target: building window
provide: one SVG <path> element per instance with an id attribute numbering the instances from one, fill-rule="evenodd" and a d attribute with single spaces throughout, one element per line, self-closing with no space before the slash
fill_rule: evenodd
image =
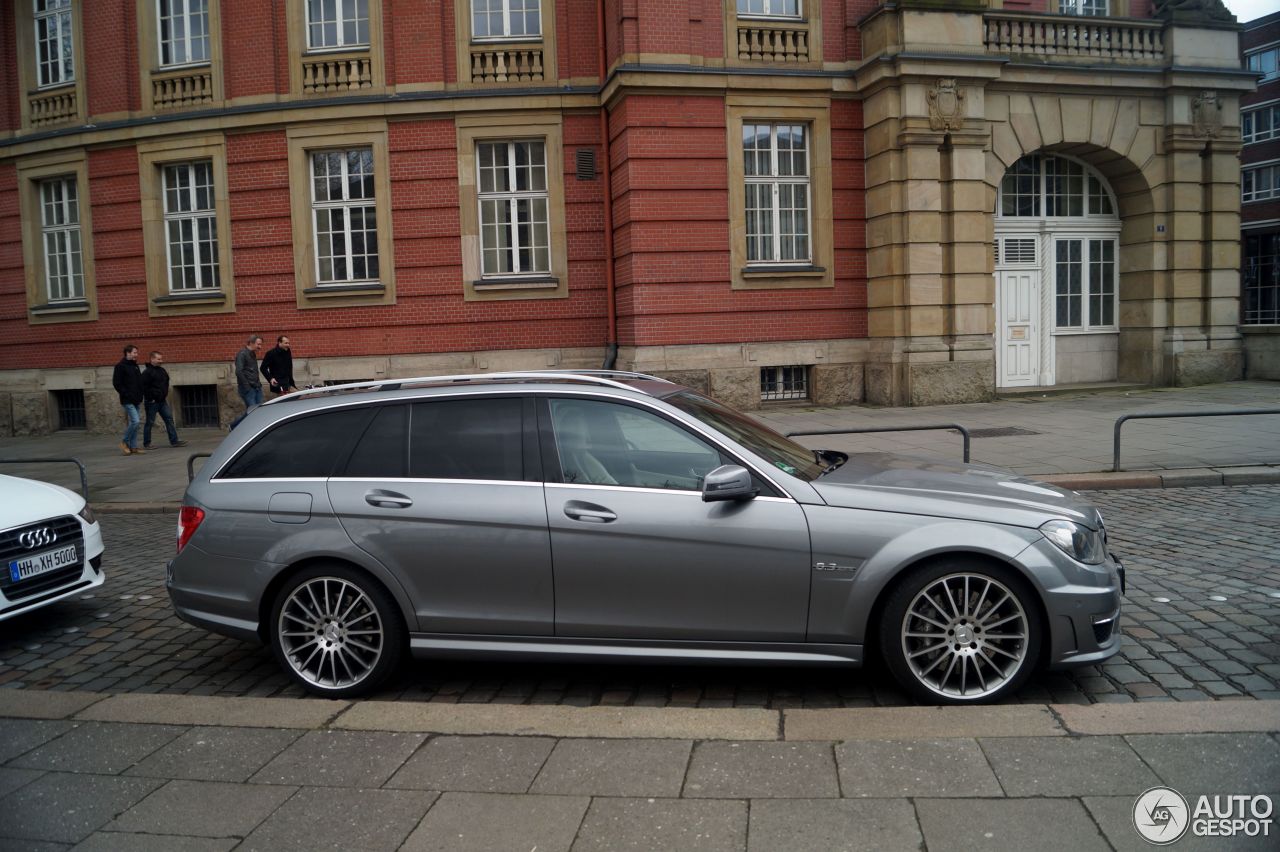
<path id="1" fill-rule="evenodd" d="M 481 238 L 482 276 L 550 275 L 549 201 L 545 143 L 539 140 L 527 141 L 483 142 L 477 144 L 478 192 Z"/>
<path id="2" fill-rule="evenodd" d="M 476 40 L 495 39 L 537 39 L 541 37 L 541 0 L 472 0 L 472 35 Z"/>
<path id="3" fill-rule="evenodd" d="M 1242 113 L 1242 135 L 1244 143 L 1252 143 L 1266 141 L 1280 137 L 1280 106 L 1274 105 L 1248 111 Z"/>
<path id="4" fill-rule="evenodd" d="M 1280 234 L 1272 233 L 1255 236 L 1246 236 L 1244 243 L 1243 272 L 1243 288 L 1244 302 L 1241 322 L 1252 325 L 1280 325 Z"/>
<path id="5" fill-rule="evenodd" d="M 787 18 L 796 19 L 802 16 L 801 0 L 737 0 L 737 11 L 739 16 L 748 17 L 779 18 Z"/>
<path id="6" fill-rule="evenodd" d="M 1109 238 L 1060 238 L 1055 240 L 1055 261 L 1054 266 L 1056 305 L 1056 327 L 1060 330 L 1082 330 L 1112 328 L 1116 326 L 1116 240 Z"/>
<path id="7" fill-rule="evenodd" d="M 1108 0 L 1059 0 L 1058 7 L 1059 14 L 1066 15 L 1095 16 L 1104 16 L 1109 15 Z"/>
<path id="8" fill-rule="evenodd" d="M 1006 173 L 1001 183 L 999 215 L 1005 217 L 1034 218 L 1042 216 L 1061 218 L 1113 217 L 1115 208 L 1109 191 L 1100 179 L 1080 163 L 1060 157 L 1033 155 L 1019 159 Z"/>
<path id="9" fill-rule="evenodd" d="M 218 389 L 216 385 L 185 385 L 176 388 L 183 425 L 188 428 L 203 427 L 219 427 L 219 414 Z"/>
<path id="10" fill-rule="evenodd" d="M 162 66 L 179 66 L 189 64 L 207 63 L 210 59 L 210 36 L 208 0 L 158 0 L 160 61 Z"/>
<path id="11" fill-rule="evenodd" d="M 810 232 L 810 188 L 807 126 L 802 124 L 765 124 L 743 123 L 743 145 L 747 250 L 747 263 L 807 263 L 811 261 Z"/>
<path id="12" fill-rule="evenodd" d="M 72 5 L 71 0 L 33 0 L 36 50 L 37 84 L 40 88 L 65 85 L 74 81 L 74 61 Z"/>
<path id="13" fill-rule="evenodd" d="M 1280 163 L 1253 168 L 1246 168 L 1242 170 L 1242 202 L 1248 202 L 1260 201 L 1280 197 Z"/>
<path id="14" fill-rule="evenodd" d="M 217 226 L 212 163 L 208 161 L 166 165 L 163 170 L 164 209 L 169 289 L 173 293 L 220 288 L 220 280 Z"/>
<path id="15" fill-rule="evenodd" d="M 311 156 L 313 197 L 312 201 L 318 284 L 338 284 L 378 280 L 379 273 L 375 184 L 372 148 L 361 148 L 342 151 L 313 152 Z"/>
<path id="16" fill-rule="evenodd" d="M 77 429 L 86 429 L 87 423 L 84 391 L 80 389 L 53 390 L 53 393 L 58 419 L 58 430 Z"/>
<path id="17" fill-rule="evenodd" d="M 761 401 L 800 399 L 806 399 L 809 395 L 807 379 L 807 367 L 800 365 L 761 368 L 760 377 Z"/>
<path id="18" fill-rule="evenodd" d="M 1280 47 L 1273 47 L 1246 55 L 1247 68 L 1251 71 L 1263 74 L 1262 81 L 1270 80 L 1280 76 Z"/>
<path id="19" fill-rule="evenodd" d="M 307 18 L 308 48 L 312 50 L 366 48 L 370 46 L 370 36 L 368 0 L 307 0 Z"/>
<path id="20" fill-rule="evenodd" d="M 46 292 L 50 303 L 85 298 L 82 258 L 80 220 L 76 178 L 72 176 L 40 181 L 39 188 L 42 217 L 42 238 Z"/>

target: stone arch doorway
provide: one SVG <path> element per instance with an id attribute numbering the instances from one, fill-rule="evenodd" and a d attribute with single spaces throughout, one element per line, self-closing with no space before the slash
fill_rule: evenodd
<path id="1" fill-rule="evenodd" d="M 1063 154 L 1039 152 L 1016 159 L 1001 178 L 996 199 L 994 238 L 996 388 L 1012 388 L 1113 381 L 1118 378 L 1120 339 L 1120 220 L 1117 200 L 1107 179 L 1087 163 Z"/>

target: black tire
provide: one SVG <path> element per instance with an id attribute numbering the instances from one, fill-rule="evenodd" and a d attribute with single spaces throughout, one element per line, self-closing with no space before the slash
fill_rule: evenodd
<path id="1" fill-rule="evenodd" d="M 974 558 L 953 558 L 934 563 L 901 579 L 888 595 L 877 630 L 880 653 L 888 669 L 905 691 L 919 703 L 964 705 L 996 702 L 1016 691 L 1036 669 L 1045 632 L 1037 598 L 1030 584 L 1010 567 Z"/>
<path id="2" fill-rule="evenodd" d="M 296 572 L 282 585 L 273 602 L 266 634 L 276 659 L 287 674 L 310 693 L 329 698 L 346 698 L 369 694 L 399 667 L 406 643 L 406 630 L 398 606 L 383 586 L 367 574 L 340 563 L 316 564 Z"/>

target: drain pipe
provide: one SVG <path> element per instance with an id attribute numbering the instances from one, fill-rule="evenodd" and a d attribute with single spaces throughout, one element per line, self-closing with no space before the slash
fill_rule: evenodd
<path id="1" fill-rule="evenodd" d="M 605 279 L 606 285 L 606 307 L 608 323 L 605 360 L 602 369 L 611 370 L 615 368 L 618 350 L 613 238 L 613 211 L 608 107 L 604 97 L 607 65 L 605 18 L 605 0 L 598 0 L 597 7 L 598 69 L 601 99 L 599 116 L 601 159 L 601 176 L 603 184 Z"/>

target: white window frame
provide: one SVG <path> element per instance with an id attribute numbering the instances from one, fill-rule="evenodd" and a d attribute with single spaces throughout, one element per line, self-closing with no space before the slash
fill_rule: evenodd
<path id="1" fill-rule="evenodd" d="M 543 138 L 504 140 L 481 140 L 476 142 L 476 158 L 477 220 L 479 224 L 481 278 L 546 277 L 551 275 L 552 258 L 551 207 L 549 170 L 551 166 L 547 161 L 548 144 Z M 542 147 L 543 190 L 508 190 L 487 192 L 483 190 L 481 149 L 486 146 L 507 146 L 507 187 L 517 187 L 516 173 L 518 168 L 515 153 L 519 144 L 536 144 Z M 518 201 L 543 199 L 546 218 L 542 224 L 546 234 L 546 268 L 522 269 L 520 262 L 520 253 L 527 248 L 536 255 L 536 244 L 525 246 L 519 242 L 519 229 L 515 220 L 515 206 Z M 495 246 L 509 255 L 511 271 L 486 270 L 487 247 L 485 243 L 486 224 L 484 214 L 485 201 L 505 203 L 507 215 L 503 222 L 511 235 L 510 244 L 504 249 Z"/>
<path id="2" fill-rule="evenodd" d="M 1245 53 L 1245 67 L 1249 70 L 1264 74 L 1259 81 L 1260 83 L 1280 77 L 1280 45 L 1272 44 Z M 1272 61 L 1270 71 L 1263 69 L 1263 59 L 1267 54 L 1272 54 Z M 1254 68 L 1255 60 L 1258 67 Z"/>
<path id="3" fill-rule="evenodd" d="M 73 301 L 82 301 L 86 298 L 83 262 L 83 245 L 79 212 L 78 183 L 75 174 L 38 180 L 37 186 L 41 215 L 41 249 L 46 297 L 50 304 Z M 50 221 L 52 211 L 60 212 L 60 221 Z M 61 189 L 55 198 L 49 198 L 49 190 Z"/>
<path id="4" fill-rule="evenodd" d="M 468 0 L 470 7 L 472 40 L 478 42 L 529 42 L 542 40 L 544 29 L 543 12 L 541 0 L 534 0 L 538 15 L 538 29 L 536 33 L 512 34 L 511 16 L 512 12 L 512 0 L 500 0 L 502 7 L 503 33 L 499 35 L 486 35 L 482 36 L 476 34 L 476 15 L 475 0 Z"/>
<path id="5" fill-rule="evenodd" d="M 32 0 L 34 53 L 38 89 L 53 88 L 71 84 L 76 81 L 74 38 L 74 18 L 71 0 Z M 56 48 L 54 54 L 61 60 L 47 63 L 41 60 L 42 41 Z M 53 25 L 53 34 L 42 39 L 40 33 L 42 23 L 46 26 Z M 57 68 L 56 78 L 49 72 Z"/>
<path id="6" fill-rule="evenodd" d="M 738 18 L 770 20 L 804 20 L 804 0 L 795 0 L 796 6 L 796 13 L 792 14 L 781 11 L 773 11 L 775 7 L 782 8 L 787 0 L 760 0 L 764 6 L 764 11 L 751 11 L 743 6 L 749 6 L 749 0 L 737 0 L 736 5 Z"/>
<path id="7" fill-rule="evenodd" d="M 334 52 L 366 49 L 370 48 L 372 39 L 371 22 L 368 4 L 379 0 L 335 0 L 337 44 L 314 44 L 312 40 L 312 0 L 301 0 L 304 4 L 304 27 L 308 53 Z M 348 21 L 361 21 L 365 21 L 366 39 L 362 42 L 345 42 L 344 23 Z M 359 17 L 359 5 L 364 2 L 364 18 Z"/>
<path id="8" fill-rule="evenodd" d="M 210 64 L 212 52 L 212 36 L 209 26 L 209 0 L 155 0 L 157 61 L 160 67 L 169 69 Z M 169 20 L 182 20 L 182 36 L 165 38 L 165 16 L 164 5 L 169 5 Z M 187 60 L 166 62 L 164 58 L 166 45 L 181 45 Z M 203 17 L 203 36 L 192 37 L 192 21 Z M 204 58 L 192 59 L 192 45 L 203 41 L 204 49 Z M 202 9 L 195 9 L 196 5 L 202 5 Z"/>
<path id="9" fill-rule="evenodd" d="M 750 175 L 746 166 L 747 149 L 740 142 L 739 151 L 743 158 L 744 182 L 746 186 L 769 186 L 771 198 L 771 218 L 772 258 L 751 260 L 753 238 L 749 228 L 751 218 L 748 193 L 744 190 L 744 221 L 748 226 L 745 230 L 747 245 L 747 266 L 754 267 L 812 265 L 814 254 L 812 218 L 814 205 L 812 179 L 813 164 L 812 123 L 806 122 L 774 121 L 743 119 L 744 136 L 746 127 L 769 127 L 770 175 Z M 805 257 L 782 259 L 781 208 L 781 188 L 784 184 L 794 186 L 804 186 L 806 198 L 804 234 L 808 251 Z M 803 127 L 805 168 L 804 175 L 780 175 L 778 164 L 779 152 L 777 139 L 778 127 Z M 799 234 L 794 233 L 788 236 L 793 239 Z"/>
<path id="10" fill-rule="evenodd" d="M 1092 17 L 1106 17 L 1110 15 L 1110 7 L 1109 0 L 1058 0 L 1058 14 L 1062 15 Z"/>
<path id="11" fill-rule="evenodd" d="M 1246 144 L 1250 144 L 1280 138 L 1280 101 L 1271 101 L 1263 104 L 1243 109 L 1241 115 L 1242 141 Z M 1259 121 L 1264 115 L 1269 119 L 1265 122 Z"/>
<path id="12" fill-rule="evenodd" d="M 1034 154 L 1039 160 L 1039 170 L 1036 175 L 1037 214 L 1027 216 L 1010 215 L 1005 212 L 1004 176 L 997 186 L 997 218 L 1006 223 L 1025 221 L 1045 221 L 1061 223 L 1075 223 L 1092 220 L 1115 221 L 1118 209 L 1117 202 L 1108 182 L 1089 165 L 1073 158 L 1052 154 Z M 1081 166 L 1083 170 L 1082 192 L 1081 196 L 1083 214 L 1079 216 L 1061 215 L 1047 216 L 1050 193 L 1047 172 L 1047 162 L 1051 157 Z M 1109 204 L 1112 212 L 1090 213 L 1090 199 L 1095 196 L 1104 197 Z M 1102 193 L 1092 193 L 1091 179 L 1096 182 Z"/>
<path id="13" fill-rule="evenodd" d="M 168 288 L 169 294 L 220 292 L 221 278 L 215 189 L 216 185 L 211 159 L 161 164 L 161 189 L 163 201 L 163 220 Z M 170 210 L 170 188 L 171 170 L 184 168 L 191 172 L 187 186 L 176 190 L 187 196 L 189 210 Z M 190 240 L 184 234 L 177 242 L 178 246 L 191 246 L 194 263 L 175 267 L 174 261 L 175 241 L 172 230 L 175 224 L 180 227 L 185 223 L 189 226 Z M 208 182 L 205 186 L 209 205 L 206 209 L 199 206 L 199 193 L 196 181 L 196 166 L 206 166 Z M 189 267 L 194 267 L 196 282 L 195 287 L 179 286 L 177 273 Z M 207 221 L 212 239 L 202 241 L 199 236 L 200 221 Z M 211 264 L 202 263 L 201 245 L 207 245 L 212 259 Z M 204 267 L 211 265 L 211 281 L 206 281 Z"/>
<path id="14" fill-rule="evenodd" d="M 1242 203 L 1251 203 L 1280 198 L 1280 159 L 1263 162 L 1249 164 L 1241 169 L 1241 195 Z M 1259 189 L 1259 178 L 1264 172 L 1270 176 L 1269 185 L 1265 188 Z M 1251 190 L 1246 188 L 1246 177 L 1253 177 L 1253 186 Z"/>
<path id="15" fill-rule="evenodd" d="M 314 252 L 315 281 L 317 287 L 338 287 L 379 282 L 382 268 L 377 231 L 377 188 L 376 159 L 372 148 L 367 145 L 349 148 L 327 148 L 307 151 L 312 233 Z M 327 255 L 330 260 L 341 258 L 346 265 L 347 275 L 343 278 L 322 276 L 322 243 L 318 217 L 323 210 L 332 222 L 331 210 L 343 210 L 342 253 L 333 251 L 335 240 L 330 241 L 331 254 Z M 374 228 L 366 230 L 365 252 L 359 256 L 367 258 L 372 257 L 378 268 L 378 275 L 357 278 L 353 276 L 355 255 L 352 243 L 352 209 L 363 208 L 366 224 L 370 215 L 374 219 Z M 339 173 L 343 196 L 338 199 L 319 200 L 316 196 L 317 158 L 336 153 L 342 154 Z M 367 198 L 350 198 L 349 154 L 356 151 L 369 153 L 373 195 Z"/>
<path id="16" fill-rule="evenodd" d="M 1117 233 L 1083 231 L 1077 232 L 1058 232 L 1052 233 L 1045 264 L 1051 272 L 1048 277 L 1052 304 L 1053 333 L 1058 335 L 1067 334 L 1082 334 L 1119 331 L 1119 241 Z M 1057 247 L 1059 242 L 1076 241 L 1081 242 L 1081 291 L 1079 295 L 1081 324 L 1077 326 L 1064 325 L 1059 314 L 1058 269 Z M 1094 296 L 1092 274 L 1095 263 L 1103 262 L 1093 257 L 1094 242 L 1108 242 L 1112 245 L 1110 298 L 1113 322 L 1106 324 L 1094 321 L 1091 305 Z"/>

